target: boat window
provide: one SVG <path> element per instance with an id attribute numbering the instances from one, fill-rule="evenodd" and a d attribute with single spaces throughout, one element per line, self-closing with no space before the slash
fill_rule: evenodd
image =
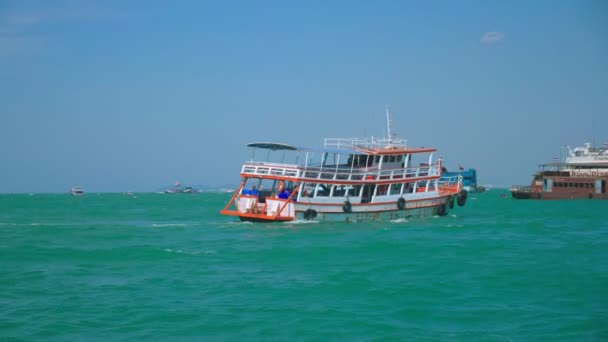
<path id="1" fill-rule="evenodd" d="M 356 196 L 358 196 L 358 193 L 353 185 L 334 185 L 333 194 L 332 196 L 335 197 Z"/>
<path id="2" fill-rule="evenodd" d="M 366 203 L 370 202 L 371 198 L 372 195 L 374 191 L 375 185 L 364 185 L 363 188 L 361 195 L 361 201 L 362 203 Z"/>
<path id="3" fill-rule="evenodd" d="M 389 185 L 383 184 L 385 185 L 378 185 L 377 187 L 376 196 L 388 195 L 387 194 L 388 191 Z"/>
<path id="4" fill-rule="evenodd" d="M 344 197 L 346 193 L 346 186 L 342 185 L 334 185 L 333 193 L 333 197 Z"/>
<path id="5" fill-rule="evenodd" d="M 403 158 L 403 155 L 399 155 L 398 157 L 397 155 L 397 162 L 401 162 Z"/>
<path id="6" fill-rule="evenodd" d="M 375 162 L 377 163 L 381 162 L 380 161 L 381 156 L 376 156 L 375 158 Z"/>
<path id="7" fill-rule="evenodd" d="M 402 183 L 395 183 L 397 184 L 392 184 L 390 188 L 390 193 L 391 195 L 396 194 L 400 194 L 402 185 Z"/>
<path id="8" fill-rule="evenodd" d="M 405 183 L 403 191 L 404 194 L 412 193 L 413 191 L 413 184 L 411 183 Z"/>
<path id="9" fill-rule="evenodd" d="M 389 161 L 391 162 L 395 162 L 396 158 L 395 156 L 390 156 Z"/>
<path id="10" fill-rule="evenodd" d="M 327 197 L 330 195 L 331 185 L 329 184 L 318 184 L 316 188 L 316 197 Z"/>
<path id="11" fill-rule="evenodd" d="M 315 184 L 311 183 L 305 183 L 302 188 L 302 197 L 312 197 L 314 196 Z"/>

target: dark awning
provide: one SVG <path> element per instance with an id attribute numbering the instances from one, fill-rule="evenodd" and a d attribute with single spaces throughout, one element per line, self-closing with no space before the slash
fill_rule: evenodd
<path id="1" fill-rule="evenodd" d="M 260 148 L 264 149 L 277 150 L 297 150 L 297 148 L 293 146 L 285 144 L 280 143 L 262 142 L 256 142 L 254 143 L 250 143 L 246 145 L 249 147 Z"/>

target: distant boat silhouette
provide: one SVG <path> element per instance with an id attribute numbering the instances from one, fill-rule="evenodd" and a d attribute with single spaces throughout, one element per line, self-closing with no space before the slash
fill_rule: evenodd
<path id="1" fill-rule="evenodd" d="M 72 187 L 70 190 L 70 194 L 73 196 L 81 196 L 85 193 L 83 188 L 79 187 Z"/>
<path id="2" fill-rule="evenodd" d="M 181 182 L 176 182 L 174 186 L 174 187 L 165 190 L 164 193 L 172 194 L 175 193 L 197 193 L 200 191 L 199 190 L 189 186 L 183 186 L 179 183 Z"/>

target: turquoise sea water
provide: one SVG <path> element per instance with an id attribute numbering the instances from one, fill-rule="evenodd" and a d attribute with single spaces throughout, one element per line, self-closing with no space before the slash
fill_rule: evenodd
<path id="1" fill-rule="evenodd" d="M 413 220 L 406 222 L 245 224 L 219 214 L 230 194 L 206 193 L 187 195 L 136 194 L 136 198 L 120 194 L 88 194 L 80 198 L 61 194 L 0 195 L 0 339 L 33 340 L 176 340 L 495 340 L 608 340 L 608 202 L 595 200 L 565 201 L 513 201 L 505 191 L 494 190 L 470 196 L 465 208 L 456 207 L 448 216 Z"/>

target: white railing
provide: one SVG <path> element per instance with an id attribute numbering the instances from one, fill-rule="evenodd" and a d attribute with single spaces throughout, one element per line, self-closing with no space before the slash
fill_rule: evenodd
<path id="1" fill-rule="evenodd" d="M 351 149 L 359 147 L 360 148 L 373 148 L 388 147 L 386 146 L 405 148 L 407 147 L 407 140 L 401 139 L 373 139 L 361 138 L 325 138 L 324 142 L 325 148 Z"/>
<path id="2" fill-rule="evenodd" d="M 334 181 L 338 182 L 343 181 L 357 181 L 375 183 L 379 181 L 385 181 L 417 178 L 438 177 L 440 174 L 439 169 L 436 165 L 419 167 L 385 170 L 371 169 L 350 171 L 350 170 L 330 168 L 309 168 L 303 169 L 292 166 L 287 168 L 284 164 L 261 163 L 245 163 L 242 168 L 241 172 L 243 175 L 256 176 L 274 176 L 296 178 L 306 181 L 329 182 Z"/>

